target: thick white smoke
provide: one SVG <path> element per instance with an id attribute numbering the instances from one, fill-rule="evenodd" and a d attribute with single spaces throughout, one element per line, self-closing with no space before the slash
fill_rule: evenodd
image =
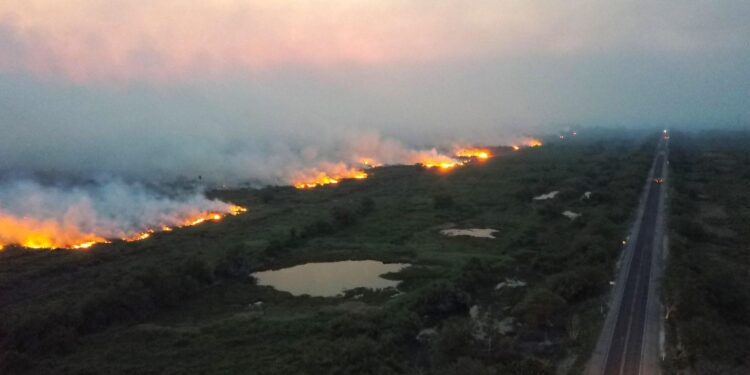
<path id="1" fill-rule="evenodd" d="M 89 241 L 101 241 L 107 239 L 128 238 L 148 230 L 184 225 L 187 221 L 213 213 L 231 213 L 232 206 L 221 201 L 208 199 L 201 193 L 184 194 L 174 197 L 167 196 L 137 183 L 130 183 L 115 179 L 69 187 L 44 185 L 30 180 L 16 180 L 0 182 L 0 245 L 19 244 L 35 247 L 70 247 Z"/>

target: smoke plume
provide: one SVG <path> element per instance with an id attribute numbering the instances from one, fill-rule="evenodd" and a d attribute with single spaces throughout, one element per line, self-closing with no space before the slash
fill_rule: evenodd
<path id="1" fill-rule="evenodd" d="M 137 183 L 127 183 L 120 180 L 112 179 L 74 186 L 45 185 L 29 180 L 16 180 L 0 182 L 0 245 L 18 244 L 34 248 L 75 247 L 92 242 L 102 242 L 113 239 L 130 239 L 150 230 L 181 226 L 208 215 L 232 213 L 232 206 L 221 201 L 208 199 L 201 193 L 183 194 L 171 197 Z"/>

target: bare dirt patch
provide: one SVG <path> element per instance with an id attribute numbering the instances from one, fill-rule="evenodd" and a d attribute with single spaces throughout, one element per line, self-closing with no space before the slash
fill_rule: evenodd
<path id="1" fill-rule="evenodd" d="M 552 199 L 556 197 L 559 193 L 560 192 L 556 190 L 549 193 L 540 195 L 533 198 L 535 200 L 543 200 Z"/>
<path id="2" fill-rule="evenodd" d="M 481 238 L 486 238 L 493 239 L 496 237 L 492 234 L 499 231 L 498 230 L 489 228 L 479 229 L 481 228 L 473 228 L 471 229 L 447 229 L 441 230 L 441 234 L 451 237 L 460 236 L 467 236 Z"/>

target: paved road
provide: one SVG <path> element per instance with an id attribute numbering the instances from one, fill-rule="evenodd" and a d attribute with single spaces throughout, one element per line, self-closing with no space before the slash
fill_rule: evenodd
<path id="1" fill-rule="evenodd" d="M 654 283 L 660 274 L 659 270 L 652 270 L 653 264 L 660 265 L 655 259 L 660 258 L 661 234 L 661 222 L 662 199 L 664 184 L 654 181 L 664 178 L 664 169 L 666 154 L 666 140 L 661 138 L 652 170 L 651 182 L 645 187 L 645 202 L 642 207 L 641 215 L 633 231 L 635 242 L 625 249 L 633 254 L 626 254 L 617 282 L 622 284 L 615 288 L 609 314 L 602 332 L 602 336 L 586 372 L 587 374 L 624 375 L 649 375 L 658 372 L 658 363 L 653 363 L 658 353 L 644 353 L 654 350 L 653 339 L 653 321 L 658 321 L 659 317 L 658 307 L 654 308 L 658 300 Z"/>

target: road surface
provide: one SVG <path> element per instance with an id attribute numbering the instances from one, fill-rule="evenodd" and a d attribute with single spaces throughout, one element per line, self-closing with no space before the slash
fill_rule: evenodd
<path id="1" fill-rule="evenodd" d="M 613 290 L 608 313 L 599 341 L 586 370 L 587 375 L 649 375 L 659 373 L 658 344 L 660 318 L 657 286 L 660 280 L 662 264 L 662 229 L 663 203 L 666 176 L 667 142 L 666 132 L 659 142 L 656 155 L 639 209 L 639 213 L 630 237 L 631 243 L 625 248 L 618 277 Z"/>

